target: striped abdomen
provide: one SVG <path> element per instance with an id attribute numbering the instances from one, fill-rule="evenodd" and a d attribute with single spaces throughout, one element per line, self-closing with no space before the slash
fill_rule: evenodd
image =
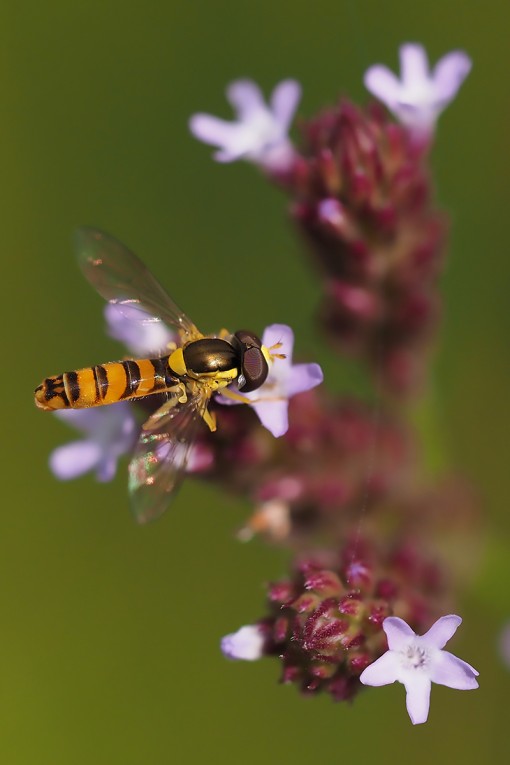
<path id="1" fill-rule="evenodd" d="M 45 410 L 53 410 L 67 408 L 86 408 L 149 395 L 167 390 L 175 384 L 177 378 L 170 374 L 167 356 L 155 359 L 143 359 L 112 362 L 71 372 L 45 379 L 35 392 L 36 405 Z"/>

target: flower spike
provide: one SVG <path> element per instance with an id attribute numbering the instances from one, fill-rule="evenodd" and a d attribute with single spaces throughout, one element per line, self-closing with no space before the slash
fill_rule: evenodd
<path id="1" fill-rule="evenodd" d="M 453 51 L 442 57 L 430 73 L 426 51 L 422 45 L 413 42 L 400 46 L 401 80 L 384 65 L 374 65 L 365 72 L 364 83 L 367 89 L 377 98 L 382 101 L 399 120 L 414 133 L 427 137 L 433 133 L 438 116 L 454 98 L 462 83 L 470 71 L 472 62 L 468 55 L 462 51 Z"/>
<path id="2" fill-rule="evenodd" d="M 286 170 L 294 159 L 294 150 L 288 136 L 289 128 L 301 95 L 300 84 L 294 80 L 284 80 L 275 87 L 268 106 L 264 101 L 260 88 L 252 80 L 236 80 L 227 87 L 227 97 L 237 114 L 237 120 L 229 122 L 207 114 L 199 113 L 192 116 L 189 123 L 191 133 L 199 140 L 219 147 L 213 158 L 220 162 L 230 162 L 240 159 L 245 159 L 259 165 L 268 171 L 280 172 Z"/>
<path id="3" fill-rule="evenodd" d="M 406 622 L 397 617 L 389 617 L 384 620 L 383 627 L 387 637 L 389 650 L 361 673 L 360 680 L 364 685 L 381 686 L 398 681 L 405 685 L 407 709 L 413 725 L 427 722 L 430 702 L 431 682 L 462 690 L 476 689 L 478 685 L 476 678 L 478 672 L 470 665 L 446 651 L 442 650 L 463 620 L 454 614 L 442 617 L 435 622 L 425 635 L 417 636 Z"/>

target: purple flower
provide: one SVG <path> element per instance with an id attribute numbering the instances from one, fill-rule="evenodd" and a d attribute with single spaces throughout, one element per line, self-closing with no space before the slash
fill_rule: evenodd
<path id="1" fill-rule="evenodd" d="M 229 634 L 223 637 L 221 641 L 221 650 L 226 658 L 250 661 L 254 661 L 262 657 L 265 639 L 260 629 L 257 625 L 248 625 L 240 628 L 237 632 Z"/>
<path id="2" fill-rule="evenodd" d="M 364 84 L 371 93 L 385 104 L 402 123 L 415 133 L 428 135 L 433 132 L 438 116 L 453 99 L 471 68 L 472 62 L 468 55 L 462 51 L 453 51 L 442 57 L 430 73 L 426 52 L 422 45 L 413 42 L 400 46 L 401 80 L 384 65 L 374 65 L 367 70 L 364 77 Z"/>
<path id="3" fill-rule="evenodd" d="M 288 429 L 288 403 L 290 398 L 297 394 L 314 388 L 323 381 L 323 374 L 319 365 L 315 363 L 307 364 L 292 364 L 292 358 L 294 339 L 293 331 L 288 325 L 274 324 L 267 327 L 264 331 L 262 339 L 263 345 L 270 350 L 276 346 L 278 354 L 285 354 L 285 359 L 276 358 L 271 365 L 266 382 L 257 390 L 242 395 L 247 399 L 257 414 L 262 424 L 276 437 L 284 435 Z M 242 402 L 232 401 L 220 395 L 216 400 L 223 404 L 234 404 Z"/>
<path id="4" fill-rule="evenodd" d="M 462 620 L 458 615 L 441 616 L 424 636 L 417 636 L 406 622 L 397 617 L 389 617 L 384 620 L 383 627 L 387 637 L 389 650 L 363 671 L 360 676 L 360 680 L 364 685 L 381 686 L 398 681 L 405 685 L 407 709 L 413 725 L 426 722 L 429 710 L 431 682 L 463 690 L 478 688 L 478 683 L 475 678 L 479 674 L 473 667 L 450 653 L 442 649 L 455 632 Z"/>
<path id="5" fill-rule="evenodd" d="M 300 83 L 289 79 L 279 83 L 272 93 L 269 105 L 265 103 L 260 89 L 252 80 L 236 80 L 228 86 L 226 94 L 229 101 L 237 113 L 237 121 L 229 122 L 211 115 L 199 113 L 192 116 L 188 125 L 192 133 L 197 139 L 220 148 L 213 156 L 218 162 L 229 162 L 239 159 L 246 159 L 268 170 L 277 172 L 285 170 L 293 160 L 294 150 L 288 136 L 289 127 L 301 96 Z"/>
<path id="6" fill-rule="evenodd" d="M 90 471 L 95 471 L 97 480 L 104 482 L 110 481 L 115 475 L 118 458 L 132 449 L 136 441 L 139 429 L 130 407 L 125 401 L 98 408 L 61 410 L 54 412 L 56 416 L 85 433 L 85 438 L 66 444 L 55 449 L 50 456 L 50 467 L 55 476 L 62 480 L 74 479 Z"/>
<path id="7" fill-rule="evenodd" d="M 141 309 L 130 305 L 107 304 L 104 310 L 104 314 L 107 325 L 107 331 L 110 337 L 124 344 L 130 352 L 139 357 L 162 354 L 169 345 L 178 341 L 175 333 L 171 332 L 162 321 L 148 314 Z"/>

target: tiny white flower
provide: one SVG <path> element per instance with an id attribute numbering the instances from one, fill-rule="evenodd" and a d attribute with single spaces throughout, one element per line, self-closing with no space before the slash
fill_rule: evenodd
<path id="1" fill-rule="evenodd" d="M 260 629 L 257 625 L 247 625 L 240 628 L 237 632 L 229 634 L 223 637 L 221 641 L 221 649 L 225 657 L 231 659 L 253 661 L 262 657 L 263 653 L 264 637 Z"/>
<path id="2" fill-rule="evenodd" d="M 447 641 L 451 638 L 463 620 L 457 615 L 447 615 L 437 620 L 424 636 L 417 636 L 406 622 L 397 617 L 389 617 L 384 620 L 383 627 L 387 637 L 389 650 L 361 673 L 360 680 L 364 685 L 379 686 L 399 682 L 405 685 L 407 710 L 413 724 L 425 723 L 429 713 L 431 682 L 462 690 L 476 689 L 479 685 L 475 678 L 479 674 L 473 667 L 447 651 L 442 650 Z"/>
<path id="3" fill-rule="evenodd" d="M 300 83 L 289 79 L 281 82 L 276 86 L 271 96 L 269 104 L 265 103 L 260 89 L 252 80 L 236 80 L 227 87 L 227 97 L 236 112 L 237 120 L 230 122 L 205 113 L 200 113 L 192 116 L 189 123 L 190 130 L 195 137 L 203 142 L 217 146 L 219 150 L 213 155 L 218 162 L 229 162 L 239 159 L 246 159 L 270 171 L 283 171 L 289 166 L 294 156 L 294 149 L 288 137 L 289 128 L 301 95 Z"/>
<path id="4" fill-rule="evenodd" d="M 438 116 L 454 98 L 472 66 L 472 61 L 464 51 L 452 51 L 439 60 L 434 69 L 430 71 L 426 52 L 422 44 L 408 43 L 400 46 L 401 80 L 384 65 L 374 65 L 367 70 L 364 77 L 364 84 L 371 93 L 385 104 L 404 125 L 417 134 L 427 135 L 433 132 Z"/>

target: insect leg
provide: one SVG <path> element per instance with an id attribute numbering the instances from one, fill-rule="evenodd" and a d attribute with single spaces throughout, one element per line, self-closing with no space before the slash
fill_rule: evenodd
<path id="1" fill-rule="evenodd" d="M 252 400 L 241 394 L 231 390 L 227 388 L 223 388 L 221 391 L 221 395 L 239 403 L 247 404 L 251 404 Z"/>
<path id="2" fill-rule="evenodd" d="M 206 408 L 202 415 L 204 421 L 209 428 L 211 432 L 216 432 L 216 417 L 215 413 L 212 413 Z"/>
<path id="3" fill-rule="evenodd" d="M 180 390 L 181 394 L 178 399 L 179 403 L 183 404 L 187 402 L 188 398 L 186 387 L 183 383 L 180 383 L 175 387 Z"/>

